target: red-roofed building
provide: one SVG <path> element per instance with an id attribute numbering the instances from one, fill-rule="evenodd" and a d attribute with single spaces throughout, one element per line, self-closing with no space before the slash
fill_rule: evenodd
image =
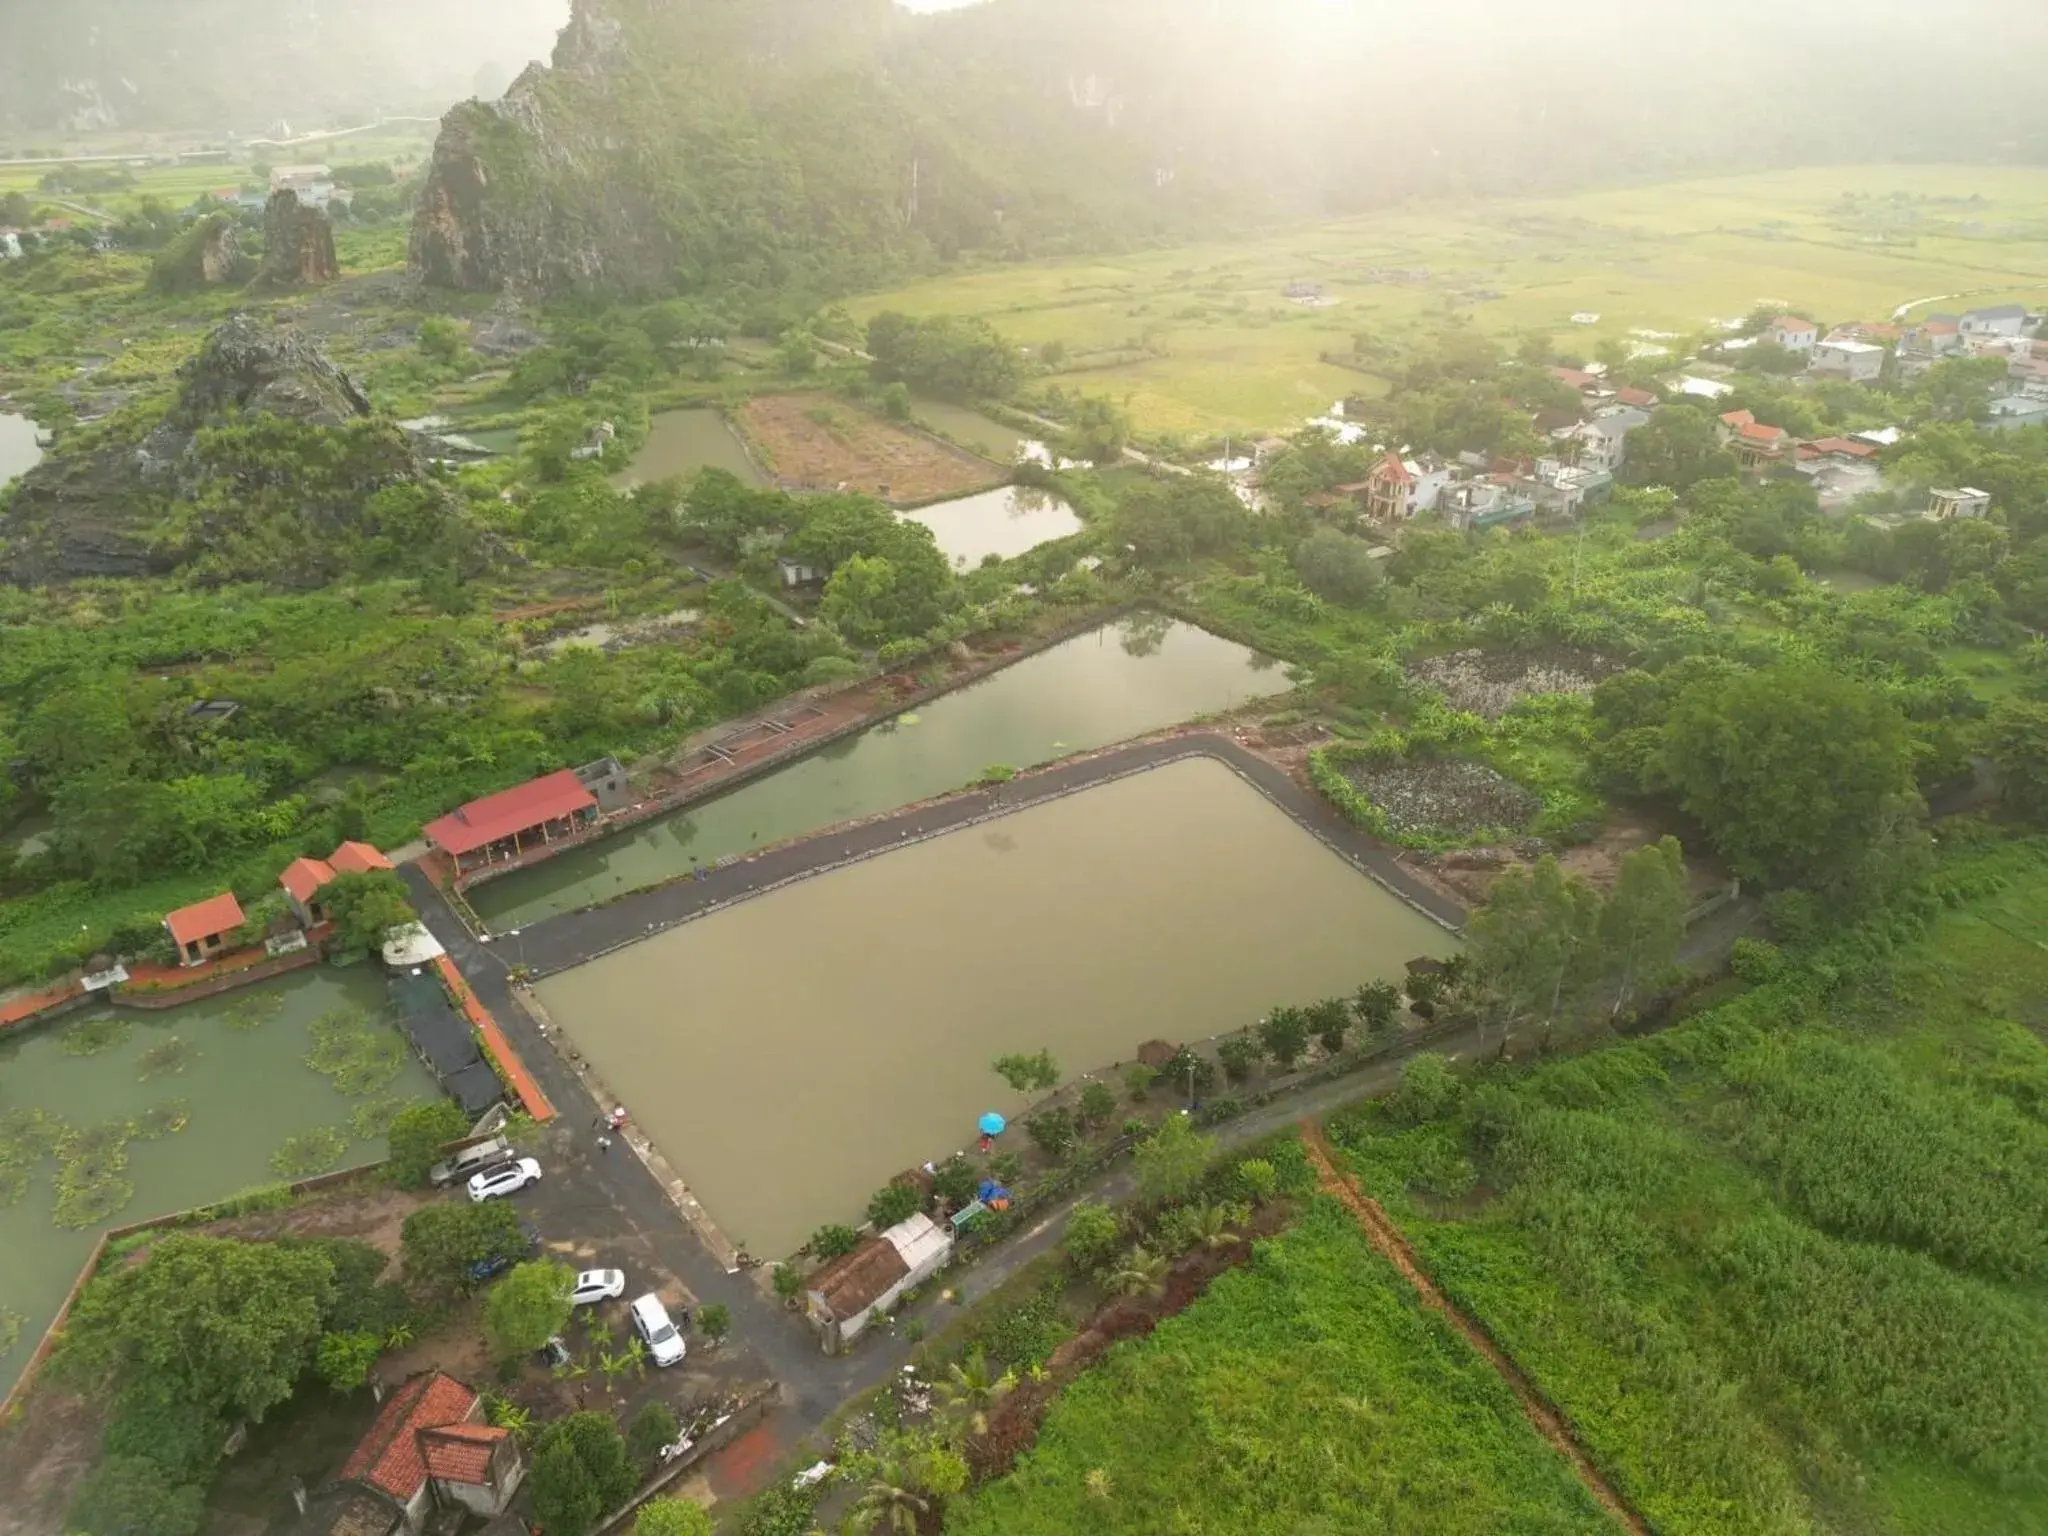
<path id="1" fill-rule="evenodd" d="M 1831 436 L 1800 444 L 1797 449 L 1797 456 L 1802 460 L 1830 457 L 1861 462 L 1876 459 L 1879 450 L 1872 445 L 1837 436 Z"/>
<path id="2" fill-rule="evenodd" d="M 232 892 L 224 892 L 216 896 L 167 914 L 163 921 L 178 949 L 180 965 L 198 965 L 216 956 L 225 948 L 229 936 L 243 925 L 245 916 Z"/>
<path id="3" fill-rule="evenodd" d="M 343 842 L 326 861 L 304 856 L 295 860 L 279 875 L 280 883 L 296 916 L 308 928 L 329 921 L 330 915 L 319 900 L 319 892 L 340 874 L 356 874 L 393 868 L 391 862 L 374 846 L 358 842 Z"/>
<path id="4" fill-rule="evenodd" d="M 1600 383 L 1599 377 L 1581 370 L 1562 367 L 1553 367 L 1548 370 L 1549 375 L 1557 382 L 1573 390 L 1582 392 L 1597 387 Z"/>
<path id="5" fill-rule="evenodd" d="M 1781 428 L 1758 422 L 1748 410 L 1725 412 L 1720 419 L 1722 424 L 1721 437 L 1724 445 L 1732 447 L 1743 467 L 1754 469 L 1777 461 L 1784 453 L 1790 442 L 1788 434 Z"/>
<path id="6" fill-rule="evenodd" d="M 1621 404 L 1644 410 L 1652 409 L 1658 405 L 1660 397 L 1653 392 L 1623 385 L 1615 390 L 1616 400 Z"/>
<path id="7" fill-rule="evenodd" d="M 374 1423 L 344 1464 L 337 1483 L 372 1494 L 392 1512 L 394 1529 L 420 1532 L 431 1509 L 460 1507 L 488 1519 L 504 1513 L 523 1479 L 525 1468 L 516 1440 L 507 1430 L 483 1423 L 481 1400 L 471 1389 L 438 1371 L 413 1377 L 386 1399 Z"/>
<path id="8" fill-rule="evenodd" d="M 518 858 L 533 847 L 577 834 L 596 821 L 599 802 L 574 770 L 567 769 L 469 803 L 424 827 L 427 842 L 452 860 L 459 875 L 492 863 Z"/>
<path id="9" fill-rule="evenodd" d="M 304 925 L 313 926 L 325 920 L 325 913 L 318 899 L 319 892 L 335 878 L 336 871 L 329 862 L 301 856 L 292 862 L 280 875 L 279 881 L 295 914 Z"/>
<path id="10" fill-rule="evenodd" d="M 1802 317 L 1791 315 L 1781 315 L 1772 321 L 1762 334 L 1762 339 L 1779 346 L 1790 352 L 1803 353 L 1811 350 L 1819 339 L 1819 328 L 1815 323 Z"/>
<path id="11" fill-rule="evenodd" d="M 394 867 L 391 861 L 374 846 L 357 841 L 344 841 L 334 852 L 328 861 L 336 873 L 367 873 L 380 870 L 391 871 Z"/>

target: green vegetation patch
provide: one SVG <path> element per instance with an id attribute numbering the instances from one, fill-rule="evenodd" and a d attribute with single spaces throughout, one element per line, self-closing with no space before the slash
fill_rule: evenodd
<path id="1" fill-rule="evenodd" d="M 282 1178 L 297 1179 L 327 1171 L 338 1165 L 350 1145 L 350 1137 L 337 1127 L 320 1127 L 288 1138 L 269 1160 L 270 1168 Z"/>
<path id="2" fill-rule="evenodd" d="M 1660 1035 L 1522 1069 L 1496 1069 L 1332 1120 L 1330 1131 L 1370 1190 L 1390 1208 L 1448 1293 L 1472 1311 L 1579 1428 L 1597 1459 L 1662 1532 L 2019 1531 L 2048 1523 L 2048 1122 L 2048 1047 L 2024 1024 L 2048 1006 L 2048 956 L 2032 938 L 2048 926 L 2048 847 L 2038 842 L 1950 854 L 1939 874 L 1948 904 L 1921 938 L 1856 931 L 1796 960 L 1761 946 L 1738 955 L 1738 970 L 1763 984 Z"/>
<path id="3" fill-rule="evenodd" d="M 140 1059 L 143 1080 L 147 1081 L 158 1077 L 182 1072 L 197 1053 L 189 1043 L 180 1036 L 172 1035 L 146 1049 Z"/>
<path id="4" fill-rule="evenodd" d="M 223 1014 L 223 1022 L 228 1029 L 239 1032 L 253 1031 L 275 1020 L 283 1011 L 284 999 L 283 994 L 275 990 L 260 989 L 245 991 L 230 1004 Z"/>
<path id="5" fill-rule="evenodd" d="M 84 1020 L 65 1029 L 59 1038 L 60 1049 L 68 1056 L 89 1057 L 125 1043 L 131 1034 L 132 1024 L 128 1019 L 112 1014 Z"/>
<path id="6" fill-rule="evenodd" d="M 1602 1513 L 1563 1460 L 1531 1429 L 1502 1379 L 1439 1318 L 1421 1308 L 1409 1287 L 1373 1250 L 1342 1207 L 1318 1198 L 1295 1229 L 1261 1246 L 1255 1264 L 1220 1277 L 1203 1299 L 1143 1341 L 1121 1345 L 1053 1405 L 1036 1444 L 1012 1474 L 979 1490 L 950 1514 L 946 1528 L 963 1536 L 1029 1531 L 1090 1531 L 1104 1536 L 1299 1531 L 1578 1532 L 1599 1528 Z"/>
<path id="7" fill-rule="evenodd" d="M 379 1094 L 356 1105 L 351 1111 L 349 1127 L 354 1138 L 360 1140 L 374 1140 L 385 1136 L 399 1113 L 416 1100 L 397 1094 Z"/>
<path id="8" fill-rule="evenodd" d="M 314 1046 L 305 1058 L 306 1064 L 330 1079 L 337 1091 L 352 1097 L 372 1094 L 388 1085 L 403 1068 L 403 1046 L 394 1034 L 371 1023 L 367 1015 L 357 1010 L 343 1008 L 332 1010 L 315 1019 L 311 1027 Z"/>
<path id="9" fill-rule="evenodd" d="M 183 1131 L 189 1123 L 189 1103 L 181 1098 L 151 1106 L 137 1118 L 132 1127 L 133 1138 L 140 1140 L 154 1140 Z"/>

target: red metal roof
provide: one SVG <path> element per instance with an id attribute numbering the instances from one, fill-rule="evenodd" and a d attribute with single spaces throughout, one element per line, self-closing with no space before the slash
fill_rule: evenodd
<path id="1" fill-rule="evenodd" d="M 1740 427 L 1740 436 L 1751 441 L 1766 443 L 1774 443 L 1786 437 L 1784 429 L 1761 423 L 1751 422 Z"/>
<path id="2" fill-rule="evenodd" d="M 429 1476 L 418 1432 L 424 1429 L 440 1429 L 463 1423 L 478 1403 L 477 1395 L 464 1385 L 437 1371 L 414 1377 L 387 1399 L 372 1427 L 342 1467 L 343 1480 L 358 1480 L 403 1502 L 409 1501 Z"/>
<path id="3" fill-rule="evenodd" d="M 1552 378 L 1568 387 L 1578 390 L 1583 390 L 1591 387 L 1599 382 L 1596 376 L 1579 370 L 1561 367 L 1552 367 L 1548 371 Z"/>
<path id="4" fill-rule="evenodd" d="M 1794 315 L 1781 315 L 1772 322 L 1771 329 L 1796 331 L 1817 331 L 1819 327 L 1813 322 Z"/>
<path id="5" fill-rule="evenodd" d="M 245 919 L 238 902 L 231 892 L 224 892 L 216 896 L 167 914 L 164 921 L 174 940 L 182 946 L 228 932 L 241 926 Z"/>
<path id="6" fill-rule="evenodd" d="M 489 1486 L 491 1460 L 499 1444 L 508 1437 L 508 1430 L 488 1425 L 466 1423 L 422 1430 L 418 1435 L 426 1474 L 432 1478 L 480 1486 Z"/>
<path id="7" fill-rule="evenodd" d="M 1639 407 L 1649 407 L 1657 404 L 1659 397 L 1650 391 L 1625 386 L 1616 390 L 1616 398 L 1624 404 Z"/>
<path id="8" fill-rule="evenodd" d="M 1747 410 L 1737 410 L 1724 413 L 1720 416 L 1721 421 L 1731 427 L 1740 428 L 1752 425 L 1756 422 L 1753 414 Z"/>
<path id="9" fill-rule="evenodd" d="M 596 799 L 571 770 L 566 769 L 472 802 L 425 826 L 424 833 L 429 842 L 451 854 L 467 853 L 526 831 L 596 806 Z"/>
<path id="10" fill-rule="evenodd" d="M 346 841 L 338 846 L 329 862 L 336 873 L 365 873 L 376 870 L 393 870 L 392 862 L 376 847 L 362 842 Z"/>
<path id="11" fill-rule="evenodd" d="M 310 901 L 319 890 L 335 878 L 336 870 L 327 862 L 307 857 L 296 858 L 281 874 L 279 880 L 286 892 L 302 904 Z"/>
<path id="12" fill-rule="evenodd" d="M 1389 451 L 1375 464 L 1370 479 L 1375 483 L 1389 483 L 1405 486 L 1412 485 L 1413 479 L 1399 455 Z"/>
<path id="13" fill-rule="evenodd" d="M 1837 454 L 1860 458 L 1875 457 L 1878 451 L 1874 446 L 1855 442 L 1839 436 L 1833 436 L 1811 441 L 1804 447 L 1817 454 Z"/>

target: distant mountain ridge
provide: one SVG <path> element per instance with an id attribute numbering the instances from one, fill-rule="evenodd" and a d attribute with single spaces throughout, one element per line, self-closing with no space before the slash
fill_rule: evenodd
<path id="1" fill-rule="evenodd" d="M 1871 159 L 2048 160 L 2048 107 L 2030 78 L 2048 40 L 2048 8 L 2005 0 L 1958 0 L 1931 36 L 1909 7 L 1863 6 L 1853 27 L 1763 0 L 1645 13 L 1609 26 L 1567 0 L 1444 0 L 1427 8 L 1381 0 L 1117 0 L 1000 0 L 943 15 L 911 16 L 884 0 L 577 0 L 549 68 L 532 67 L 497 104 L 465 103 L 447 114 L 412 236 L 412 265 L 428 282 L 472 290 L 656 292 L 734 284 L 767 289 L 795 280 L 842 287 L 962 253 L 1040 255 L 1369 209 L 1410 198 L 1553 191 L 1600 181 Z"/>

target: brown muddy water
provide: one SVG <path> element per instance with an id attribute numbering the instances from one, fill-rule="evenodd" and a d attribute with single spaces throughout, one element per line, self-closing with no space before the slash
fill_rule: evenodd
<path id="1" fill-rule="evenodd" d="M 538 984 L 545 1005 L 735 1242 L 762 1256 L 790 1254 L 822 1223 L 858 1223 L 870 1195 L 898 1171 L 970 1146 L 977 1117 L 990 1108 L 1012 1116 L 1027 1104 L 989 1069 L 997 1055 L 1049 1048 L 1069 1075 L 1130 1061 L 1147 1039 L 1198 1040 L 1252 1023 L 1274 1004 L 1307 1002 L 1399 973 L 1411 957 L 1449 954 L 1456 940 L 1347 864 L 1221 763 L 1199 758 L 1169 765 L 829 873 L 714 914 Z"/>

